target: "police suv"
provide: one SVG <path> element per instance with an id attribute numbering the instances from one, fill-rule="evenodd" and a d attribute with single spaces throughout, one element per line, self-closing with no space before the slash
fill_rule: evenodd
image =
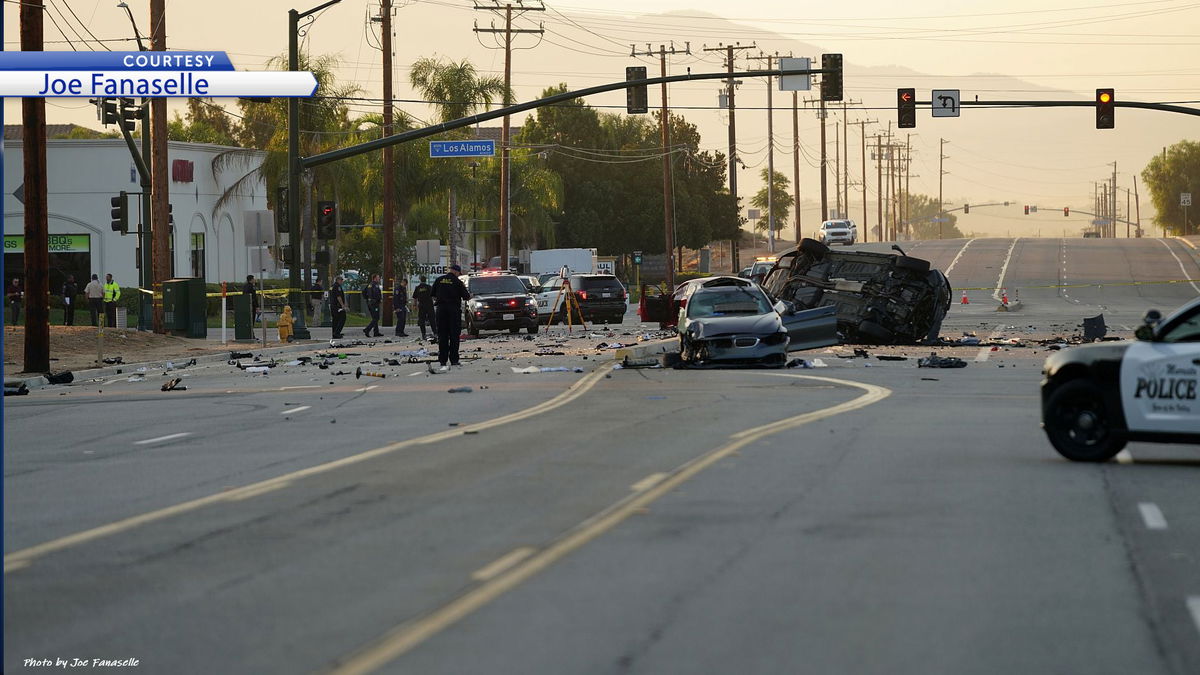
<path id="1" fill-rule="evenodd" d="M 1084 345 L 1055 353 L 1045 361 L 1041 389 L 1043 405 L 1043 429 L 1058 453 L 1074 461 L 1103 462 L 1113 458 L 1129 440 L 1174 443 L 1200 443 L 1200 296 L 1163 319 L 1159 312 L 1151 309 L 1136 332 L 1137 341 Z"/>
<path id="2" fill-rule="evenodd" d="M 512 333 L 518 333 L 523 327 L 530 334 L 538 333 L 538 318 L 537 301 L 516 274 L 490 271 L 461 277 L 472 297 L 466 303 L 464 324 L 468 333 L 475 337 L 483 330 L 508 330 Z"/>

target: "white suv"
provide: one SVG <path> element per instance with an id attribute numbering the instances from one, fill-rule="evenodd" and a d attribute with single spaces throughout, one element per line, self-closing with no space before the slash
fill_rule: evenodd
<path id="1" fill-rule="evenodd" d="M 841 243 L 845 245 L 851 245 L 857 242 L 857 228 L 853 220 L 828 220 L 823 222 L 818 235 L 818 239 L 823 243 L 827 245 L 835 243 Z"/>

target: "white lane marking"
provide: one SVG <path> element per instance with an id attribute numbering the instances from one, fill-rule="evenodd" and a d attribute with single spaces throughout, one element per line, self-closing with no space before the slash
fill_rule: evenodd
<path id="1" fill-rule="evenodd" d="M 975 239 L 969 239 L 963 246 L 944 272 L 945 276 L 949 277 L 953 269 L 966 250 Z"/>
<path id="2" fill-rule="evenodd" d="M 289 410 L 283 411 L 279 414 L 286 415 L 303 411 L 311 408 L 311 406 L 306 405 L 304 406 L 300 406 Z"/>
<path id="3" fill-rule="evenodd" d="M 1019 237 L 1014 239 L 1006 255 L 993 295 L 993 299 L 997 301 L 1001 301 L 1001 290 L 1004 286 L 1004 279 L 1016 244 L 1019 240 Z"/>
<path id="4" fill-rule="evenodd" d="M 364 392 L 372 390 L 378 387 L 380 385 L 370 385 L 355 389 L 355 391 Z"/>
<path id="5" fill-rule="evenodd" d="M 979 363 L 986 362 L 989 358 L 992 351 L 992 347 L 982 347 L 974 360 Z M 997 324 L 993 332 L 988 338 L 989 342 L 996 340 L 1002 333 L 1004 326 L 1003 324 Z"/>
<path id="6" fill-rule="evenodd" d="M 1167 243 L 1162 239 L 1157 239 L 1158 242 L 1164 246 L 1176 261 L 1183 275 L 1183 279 L 1189 279 L 1190 276 L 1184 267 L 1182 262 L 1180 259 Z M 1200 287 L 1193 281 L 1189 281 L 1192 287 L 1200 294 Z"/>
<path id="7" fill-rule="evenodd" d="M 192 434 L 189 432 L 181 432 L 164 436 L 148 439 L 137 441 L 133 444 L 138 445 L 144 445 L 181 438 Z"/>
<path id="8" fill-rule="evenodd" d="M 1200 629 L 1200 596 L 1189 596 L 1186 602 L 1194 623 L 1199 631 Z"/>
<path id="9" fill-rule="evenodd" d="M 493 562 L 471 574 L 472 579 L 478 581 L 486 581 L 495 577 L 527 558 L 535 552 L 535 549 L 528 547 L 522 547 L 512 551 Z"/>
<path id="10" fill-rule="evenodd" d="M 1128 450 L 1121 450 L 1115 457 L 1118 463 L 1123 464 L 1130 464 L 1134 463 L 1134 459 Z"/>
<path id="11" fill-rule="evenodd" d="M 423 372 L 419 371 L 418 372 L 414 372 L 407 375 L 407 377 L 412 377 L 417 376 L 423 374 L 421 373 Z"/>
<path id="12" fill-rule="evenodd" d="M 286 390 L 303 389 L 320 388 L 320 385 L 300 385 L 296 386 L 286 386 L 280 387 L 281 392 L 282 391 Z"/>
<path id="13" fill-rule="evenodd" d="M 1147 528 L 1153 530 L 1164 530 L 1168 529 L 1167 521 L 1161 510 L 1156 504 L 1145 502 L 1137 505 Z"/>
<path id="14" fill-rule="evenodd" d="M 644 491 L 657 484 L 667 477 L 668 474 L 664 473 L 654 473 L 644 478 L 631 486 L 631 490 L 638 492 Z"/>

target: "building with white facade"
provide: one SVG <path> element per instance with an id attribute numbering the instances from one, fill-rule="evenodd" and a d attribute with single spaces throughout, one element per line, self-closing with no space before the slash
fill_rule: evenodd
<path id="1" fill-rule="evenodd" d="M 110 272 L 119 284 L 129 287 L 139 285 L 136 229 L 141 220 L 140 181 L 128 147 L 122 139 L 52 139 L 47 142 L 48 223 L 50 238 L 50 290 L 56 294 L 67 273 L 73 273 L 82 286 L 93 272 L 101 277 Z M 239 178 L 261 166 L 266 153 L 214 145 L 171 141 L 168 145 L 170 198 L 174 223 L 171 239 L 172 277 L 201 276 L 209 282 L 243 282 L 248 273 L 259 274 L 261 248 L 247 247 L 244 212 L 267 210 L 266 191 L 261 181 L 247 181 L 241 192 L 217 207 L 218 200 Z M 23 277 L 24 205 L 17 195 L 23 183 L 23 152 L 19 126 L 6 126 L 3 157 L 4 183 L 3 199 L 5 278 Z M 111 228 L 110 199 L 123 191 L 129 192 L 130 233 L 124 236 Z M 237 149 L 244 158 L 213 174 L 214 158 Z"/>

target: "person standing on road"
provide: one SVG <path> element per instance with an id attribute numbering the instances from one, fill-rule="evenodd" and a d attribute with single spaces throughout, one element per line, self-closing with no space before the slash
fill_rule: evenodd
<path id="1" fill-rule="evenodd" d="M 382 333 L 379 330 L 378 325 L 381 310 L 382 294 L 379 274 L 372 274 L 369 282 L 367 286 L 363 291 L 363 297 L 372 321 L 364 328 L 364 334 L 368 337 L 382 337 Z"/>
<path id="2" fill-rule="evenodd" d="M 319 280 L 315 280 L 310 290 L 311 294 L 310 298 L 313 318 L 313 322 L 317 322 L 320 318 L 320 311 L 321 305 L 324 299 L 324 290 Z"/>
<path id="3" fill-rule="evenodd" d="M 12 309 L 12 325 L 16 326 L 19 322 L 21 306 L 23 300 L 24 292 L 19 278 L 14 277 L 6 290 L 6 296 Z"/>
<path id="4" fill-rule="evenodd" d="M 252 323 L 258 323 L 260 318 L 259 315 L 259 300 L 255 286 L 255 276 L 251 274 L 246 276 L 246 282 L 243 288 L 243 295 L 249 296 L 251 300 L 252 314 L 253 318 Z"/>
<path id="5" fill-rule="evenodd" d="M 85 287 L 84 292 L 88 302 L 92 326 L 99 326 L 99 317 L 103 308 L 103 300 L 104 292 L 102 284 L 99 282 L 97 274 L 92 274 L 91 280 Z"/>
<path id="6" fill-rule="evenodd" d="M 408 312 L 408 293 L 405 279 L 402 275 L 397 280 L 393 293 L 392 303 L 393 309 L 396 315 L 396 326 L 395 335 L 399 337 L 408 337 L 405 331 Z"/>
<path id="7" fill-rule="evenodd" d="M 426 275 L 419 275 L 420 282 L 413 290 L 412 297 L 416 304 L 418 325 L 421 332 L 422 339 L 426 339 L 426 324 L 433 332 L 433 339 L 438 339 L 437 330 L 434 320 L 434 305 L 432 288 L 427 282 Z"/>
<path id="8" fill-rule="evenodd" d="M 62 288 L 62 294 L 64 310 L 64 325 L 70 326 L 74 325 L 75 300 L 79 290 L 73 276 L 69 273 Z"/>
<path id="9" fill-rule="evenodd" d="M 347 319 L 345 295 L 342 286 L 343 276 L 336 276 L 329 292 L 329 297 L 330 309 L 332 316 L 332 339 L 340 339 L 343 337 L 342 332 Z"/>
<path id="10" fill-rule="evenodd" d="M 439 277 L 433 282 L 433 295 L 436 305 L 436 325 L 439 347 L 438 358 L 442 371 L 447 370 L 447 360 L 451 366 L 459 366 L 459 345 L 462 317 L 462 302 L 471 298 L 470 293 L 460 278 L 461 268 L 457 263 L 450 266 L 450 272 Z"/>
<path id="11" fill-rule="evenodd" d="M 111 273 L 107 273 L 104 285 L 104 292 L 103 296 L 105 309 L 106 323 L 107 327 L 116 327 L 116 313 L 117 303 L 121 296 L 121 290 L 119 285 L 114 281 Z"/>

